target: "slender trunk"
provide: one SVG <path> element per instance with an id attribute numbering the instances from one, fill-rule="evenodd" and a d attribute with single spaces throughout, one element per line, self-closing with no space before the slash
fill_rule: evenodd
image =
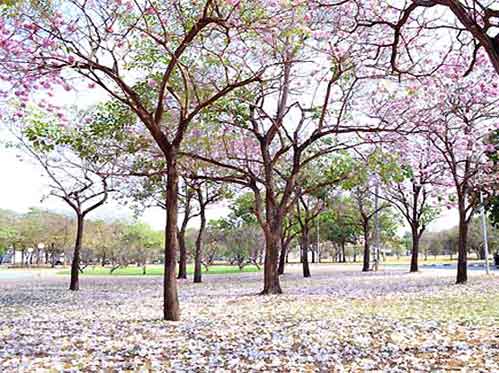
<path id="1" fill-rule="evenodd" d="M 281 239 L 281 250 L 279 258 L 278 274 L 280 275 L 284 274 L 285 269 L 285 265 L 287 262 L 287 254 L 288 256 L 287 249 L 287 245 L 285 240 L 283 239 Z"/>
<path id="2" fill-rule="evenodd" d="M 301 247 L 303 255 L 303 274 L 304 278 L 311 277 L 309 263 L 308 259 L 309 243 L 309 234 L 308 229 L 307 227 L 303 227 L 301 241 Z M 313 252 L 312 250 L 312 254 L 313 256 Z"/>
<path id="3" fill-rule="evenodd" d="M 468 225 L 466 221 L 465 207 L 465 202 L 463 201 L 459 203 L 459 227 L 458 256 L 457 273 L 456 284 L 462 284 L 467 282 L 467 251 L 466 249 L 467 243 Z"/>
<path id="4" fill-rule="evenodd" d="M 485 257 L 485 248 L 482 244 L 478 249 L 477 254 L 478 259 L 483 260 L 487 259 Z"/>
<path id="5" fill-rule="evenodd" d="M 206 221 L 205 208 L 202 195 L 202 191 L 198 190 L 198 196 L 200 203 L 200 226 L 198 234 L 196 241 L 195 260 L 194 277 L 194 283 L 202 283 L 202 252 L 203 238 L 206 225 Z"/>
<path id="6" fill-rule="evenodd" d="M 341 243 L 342 259 L 342 263 L 346 263 L 345 247 L 345 243 L 343 240 Z"/>
<path id="7" fill-rule="evenodd" d="M 313 250 L 310 250 L 312 254 L 312 263 L 315 264 L 316 260 L 316 254 L 315 250 L 311 249 Z"/>
<path id="8" fill-rule="evenodd" d="M 363 266 L 362 271 L 364 272 L 368 272 L 370 268 L 370 255 L 368 227 L 364 226 L 364 251 Z"/>
<path id="9" fill-rule="evenodd" d="M 144 261 L 142 268 L 142 274 L 145 275 L 146 275 L 146 262 Z"/>
<path id="10" fill-rule="evenodd" d="M 103 267 L 105 266 L 106 260 L 106 256 L 105 251 L 102 256 L 101 265 Z"/>
<path id="11" fill-rule="evenodd" d="M 412 252 L 411 259 L 410 272 L 418 272 L 418 266 L 419 244 L 419 238 L 418 229 L 415 225 L 411 227 L 412 233 Z"/>
<path id="12" fill-rule="evenodd" d="M 177 234 L 178 179 L 176 157 L 176 153 L 172 151 L 167 158 L 167 175 L 166 198 L 166 218 L 165 241 L 164 279 L 164 294 L 163 314 L 165 320 L 176 321 L 180 320 L 180 310 L 177 293 L 176 270 Z"/>
<path id="13" fill-rule="evenodd" d="M 185 236 L 187 228 L 188 223 L 191 218 L 191 192 L 186 182 L 185 184 L 185 192 L 184 215 L 182 223 L 180 228 L 177 232 L 179 251 L 179 259 L 178 274 L 177 279 L 187 279 L 187 250 L 185 240 Z"/>
<path id="14" fill-rule="evenodd" d="M 79 291 L 79 275 L 80 257 L 80 253 L 82 244 L 82 240 L 84 224 L 84 215 L 77 213 L 77 225 L 75 245 L 73 255 L 71 266 L 71 272 L 70 285 L 69 290 L 74 291 Z"/>
<path id="15" fill-rule="evenodd" d="M 281 224 L 282 219 L 275 218 L 271 220 L 268 229 L 265 230 L 266 247 L 265 248 L 264 275 L 264 288 L 261 293 L 262 295 L 271 294 L 281 294 L 282 290 L 280 286 L 278 271 L 278 258 L 280 250 L 282 223 Z"/>
<path id="16" fill-rule="evenodd" d="M 55 243 L 52 243 L 51 246 L 51 253 L 50 258 L 51 264 L 51 268 L 54 268 L 55 266 Z"/>
<path id="17" fill-rule="evenodd" d="M 182 228 L 178 230 L 177 234 L 178 234 L 179 256 L 179 263 L 177 279 L 187 279 L 187 253 L 185 241 L 185 231 L 186 231 L 183 226 Z"/>

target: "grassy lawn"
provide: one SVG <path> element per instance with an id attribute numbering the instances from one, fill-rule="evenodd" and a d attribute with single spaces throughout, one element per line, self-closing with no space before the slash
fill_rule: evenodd
<path id="1" fill-rule="evenodd" d="M 419 265 L 444 264 L 457 264 L 457 256 L 454 256 L 452 261 L 448 255 L 443 256 L 428 256 L 425 261 L 424 256 L 420 256 L 418 262 Z M 402 256 L 398 258 L 394 256 L 387 256 L 384 261 L 383 259 L 381 264 L 394 265 L 409 265 L 411 261 L 411 256 Z M 334 263 L 340 265 L 352 265 L 350 264 L 358 265 L 362 265 L 362 258 L 359 256 L 356 263 L 348 261 L 347 263 Z M 480 263 L 484 260 L 477 260 L 475 255 L 468 257 L 468 263 Z M 323 260 L 323 264 L 331 264 L 329 260 Z M 492 259 L 489 259 L 489 262 L 492 263 Z M 346 259 L 351 260 L 351 257 Z"/>
<path id="2" fill-rule="evenodd" d="M 457 255 L 453 256 L 452 261 L 449 256 L 445 255 L 446 256 L 428 256 L 425 261 L 424 256 L 420 256 L 418 262 L 419 265 L 432 264 L 457 264 Z M 382 263 L 389 264 L 409 264 L 412 258 L 408 256 L 401 256 L 398 260 L 397 257 L 386 257 L 386 260 Z M 468 256 L 468 262 L 471 263 L 477 262 L 475 263 L 481 262 L 481 260 L 477 260 L 475 256 Z"/>
<path id="3" fill-rule="evenodd" d="M 351 305 L 350 312 L 356 312 L 362 317 L 370 317 L 375 316 L 398 320 L 419 320 L 422 322 L 425 320 L 432 320 L 440 322 L 454 322 L 466 325 L 480 325 L 491 326 L 498 325 L 499 321 L 499 297 L 487 291 L 479 292 L 475 289 L 472 291 L 467 287 L 449 294 L 442 294 L 426 295 L 417 297 L 409 296 L 405 297 L 401 296 L 397 298 L 388 300 L 386 298 L 374 299 L 369 302 L 354 300 Z"/>
<path id="4" fill-rule="evenodd" d="M 204 266 L 202 273 L 206 275 L 215 274 L 228 274 L 257 272 L 259 271 L 256 266 L 245 266 L 241 272 L 237 266 L 225 265 L 214 265 L 209 267 L 207 272 Z M 142 267 L 132 266 L 117 269 L 111 275 L 124 276 L 143 276 Z M 110 267 L 94 266 L 96 267 L 88 267 L 84 270 L 83 275 L 100 276 L 106 276 L 110 275 Z M 163 275 L 163 265 L 149 265 L 146 269 L 146 276 L 156 276 Z M 194 270 L 194 265 L 188 265 L 187 268 L 188 274 L 193 274 Z M 59 275 L 68 275 L 71 271 L 67 269 L 56 273 Z"/>
<path id="5" fill-rule="evenodd" d="M 341 265 L 311 265 L 312 277 L 304 280 L 299 265 L 290 266 L 282 280 L 283 294 L 279 296 L 256 296 L 262 288 L 261 276 L 226 276 L 199 284 L 184 280 L 178 284 L 181 301 L 181 322 L 175 323 L 162 321 L 161 278 L 152 276 L 98 276 L 83 282 L 79 292 L 68 292 L 66 278 L 50 276 L 0 282 L 2 293 L 0 300 L 0 371 L 57 371 L 98 371 L 105 367 L 110 371 L 336 372 L 499 372 L 499 276 L 471 273 L 467 285 L 454 285 L 455 271 L 431 270 L 412 275 L 401 269 L 365 273 Z M 210 268 L 210 273 L 235 273 L 238 269 L 232 266 L 217 265 Z M 131 267 L 121 270 L 121 274 L 140 274 L 140 268 Z M 108 274 L 110 269 L 97 267 L 93 274 Z M 160 273 L 160 266 L 151 265 L 150 273 Z"/>

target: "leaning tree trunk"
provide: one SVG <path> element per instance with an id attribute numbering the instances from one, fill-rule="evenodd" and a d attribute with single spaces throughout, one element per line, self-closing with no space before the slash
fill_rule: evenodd
<path id="1" fill-rule="evenodd" d="M 457 275 L 456 282 L 458 284 L 462 284 L 467 282 L 467 243 L 468 225 L 466 221 L 466 216 L 465 212 L 464 203 L 459 203 L 459 222 L 458 253 Z"/>
<path id="2" fill-rule="evenodd" d="M 281 247 L 281 235 L 282 225 L 279 219 L 274 219 L 265 230 L 265 250 L 264 273 L 264 288 L 261 293 L 262 295 L 271 294 L 281 294 L 282 290 L 280 286 L 278 271 L 278 258 Z"/>
<path id="3" fill-rule="evenodd" d="M 176 272 L 177 233 L 178 179 L 176 158 L 176 154 L 172 152 L 167 159 L 167 176 L 166 199 L 166 218 L 165 241 L 164 279 L 164 285 L 163 292 L 164 297 L 163 312 L 165 320 L 176 321 L 180 320 L 180 311 L 177 292 Z"/>
<path id="4" fill-rule="evenodd" d="M 303 258 L 303 265 L 302 263 L 303 271 L 303 276 L 306 278 L 311 277 L 309 263 L 308 259 L 309 245 L 309 235 L 308 228 L 304 227 L 302 231 L 301 243 L 301 247 Z"/>
<path id="5" fill-rule="evenodd" d="M 202 192 L 197 192 L 200 200 L 200 226 L 198 234 L 196 241 L 195 258 L 194 277 L 194 283 L 202 283 L 202 252 L 203 238 L 206 225 L 206 220 L 205 207 L 202 201 Z"/>
<path id="6" fill-rule="evenodd" d="M 185 239 L 185 228 L 183 227 L 177 232 L 178 234 L 179 256 L 179 263 L 177 279 L 187 279 L 187 253 Z"/>
<path id="7" fill-rule="evenodd" d="M 412 231 L 412 250 L 411 259 L 410 272 L 418 272 L 418 266 L 419 244 L 419 240 L 420 240 L 417 227 L 411 227 Z"/>
<path id="8" fill-rule="evenodd" d="M 368 231 L 366 227 L 364 227 L 364 249 L 363 262 L 363 266 L 362 271 L 364 272 L 368 272 L 370 268 L 370 253 L 369 242 Z"/>
<path id="9" fill-rule="evenodd" d="M 71 266 L 71 272 L 70 285 L 69 290 L 75 291 L 79 290 L 79 277 L 80 255 L 81 249 L 84 224 L 84 216 L 78 212 L 77 217 L 77 225 L 75 245 L 73 255 Z"/>

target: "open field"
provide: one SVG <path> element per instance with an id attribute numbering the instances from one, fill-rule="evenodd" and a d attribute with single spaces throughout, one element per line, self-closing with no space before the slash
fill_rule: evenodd
<path id="1" fill-rule="evenodd" d="M 302 279 L 299 266 L 290 266 L 290 272 L 282 277 L 284 296 L 257 296 L 261 286 L 261 273 L 206 276 L 203 285 L 181 280 L 179 293 L 182 309 L 182 321 L 176 323 L 161 321 L 161 281 L 160 277 L 84 276 L 81 280 L 81 291 L 74 293 L 67 292 L 67 277 L 48 274 L 35 278 L 24 278 L 0 281 L 0 371 L 60 371 L 71 366 L 74 371 L 90 371 L 98 369 L 140 371 L 220 371 L 289 372 L 382 370 L 395 372 L 408 371 L 462 370 L 490 372 L 499 371 L 499 277 L 473 272 L 468 285 L 454 286 L 454 271 L 429 270 L 416 274 L 409 274 L 403 271 L 384 271 L 376 273 L 360 273 L 357 266 L 312 266 L 313 278 Z"/>
<path id="2" fill-rule="evenodd" d="M 120 268 L 110 273 L 110 267 L 105 267 L 97 266 L 87 267 L 81 275 L 96 276 L 107 276 L 111 275 L 134 276 L 143 276 L 142 267 L 131 265 L 131 266 Z M 224 265 L 214 265 L 209 267 L 207 272 L 205 267 L 202 267 L 202 272 L 204 275 L 221 274 L 245 273 L 252 272 L 257 272 L 260 270 L 255 266 L 251 265 L 245 266 L 241 271 L 238 266 Z M 163 265 L 148 265 L 146 268 L 146 275 L 155 276 L 163 275 L 164 270 Z M 60 275 L 70 275 L 70 270 L 68 269 L 56 272 Z M 193 265 L 187 265 L 187 274 L 193 274 L 194 270 Z"/>
<path id="3" fill-rule="evenodd" d="M 111 275 L 109 266 L 104 267 L 100 266 L 88 266 L 81 275 L 92 276 L 106 276 L 110 275 L 127 276 L 143 276 L 142 267 L 138 267 L 133 264 L 127 267 L 116 269 Z M 260 271 L 256 266 L 252 265 L 245 266 L 242 271 L 236 266 L 217 264 L 209 267 L 208 272 L 204 266 L 202 268 L 203 274 L 207 275 L 220 274 L 231 274 L 256 272 Z M 449 256 L 432 256 L 425 259 L 421 257 L 418 264 L 424 268 L 425 265 L 442 264 L 457 264 L 457 258 L 450 260 Z M 410 263 L 410 257 L 406 256 L 402 256 L 398 258 L 394 257 L 387 257 L 382 263 L 382 265 L 393 266 L 408 266 Z M 163 274 L 163 265 L 156 265 L 147 265 L 146 276 L 159 276 Z M 358 266 L 359 263 L 348 262 L 346 263 L 331 263 L 326 260 L 318 266 Z M 56 271 L 58 275 L 69 275 L 70 271 L 68 268 Z M 468 258 L 468 262 L 472 264 L 484 263 L 474 258 Z M 194 272 L 193 264 L 187 266 L 188 275 Z"/>
<path id="4" fill-rule="evenodd" d="M 418 263 L 421 267 L 422 265 L 443 264 L 457 264 L 457 256 L 454 256 L 452 260 L 448 255 L 441 255 L 437 256 L 428 256 L 425 261 L 424 256 L 419 256 Z M 395 256 L 386 256 L 384 260 L 382 260 L 382 264 L 386 264 L 390 265 L 394 264 L 401 265 L 409 265 L 411 261 L 411 256 L 401 256 L 398 258 Z M 474 255 L 467 258 L 469 263 L 482 263 L 485 261 L 476 259 Z M 359 265 L 362 258 L 358 257 L 357 263 L 351 262 L 349 257 L 347 263 L 338 263 L 336 264 L 351 265 Z M 327 263 L 331 261 L 325 260 L 324 263 Z M 492 263 L 492 257 L 488 262 Z"/>

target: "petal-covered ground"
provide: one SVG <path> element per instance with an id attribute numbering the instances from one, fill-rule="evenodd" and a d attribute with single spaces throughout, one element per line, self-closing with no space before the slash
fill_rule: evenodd
<path id="1" fill-rule="evenodd" d="M 74 293 L 67 291 L 67 277 L 54 275 L 30 276 L 0 280 L 0 372 L 153 371 L 198 372 L 298 372 L 373 371 L 403 372 L 410 371 L 468 371 L 499 372 L 499 276 L 487 277 L 474 271 L 468 285 L 454 286 L 454 271 L 444 270 L 410 274 L 400 271 L 383 271 L 375 273 L 360 273 L 357 267 L 318 265 L 312 267 L 312 279 L 302 279 L 298 266 L 282 277 L 284 296 L 257 296 L 261 286 L 261 274 L 206 276 L 202 285 L 182 280 L 179 292 L 182 308 L 182 321 L 176 323 L 161 321 L 162 298 L 161 277 L 85 277 L 81 279 L 81 291 Z"/>

